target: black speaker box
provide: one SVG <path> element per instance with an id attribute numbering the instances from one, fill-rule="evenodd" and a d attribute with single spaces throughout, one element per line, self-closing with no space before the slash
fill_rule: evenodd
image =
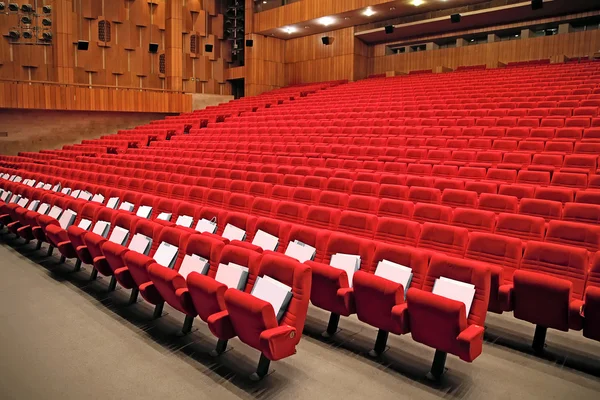
<path id="1" fill-rule="evenodd" d="M 157 53 L 158 51 L 158 47 L 159 47 L 158 43 L 150 43 L 149 46 L 149 52 L 152 53 Z"/>
<path id="2" fill-rule="evenodd" d="M 325 36 L 320 39 L 322 39 L 322 43 L 325 45 L 330 45 L 331 43 L 330 37 L 326 36 Z"/>
<path id="3" fill-rule="evenodd" d="M 89 42 L 87 41 L 79 40 L 77 43 L 77 50 L 86 51 L 88 50 L 89 46 Z"/>
<path id="4" fill-rule="evenodd" d="M 205 44 L 205 52 L 210 53 L 212 53 L 213 49 L 213 45 L 211 44 Z"/>
<path id="5" fill-rule="evenodd" d="M 536 10 L 544 8 L 543 7 L 543 0 L 532 0 L 531 6 L 532 8 L 532 10 Z"/>
<path id="6" fill-rule="evenodd" d="M 390 34 L 394 32 L 394 28 L 393 25 L 387 25 L 389 26 L 385 26 L 385 32 L 386 34 Z"/>
<path id="7" fill-rule="evenodd" d="M 253 47 L 253 40 L 249 39 L 247 40 L 246 41 L 246 47 Z"/>
<path id="8" fill-rule="evenodd" d="M 452 14 L 451 17 L 451 22 L 454 23 L 459 23 L 461 20 L 461 15 L 459 14 Z"/>

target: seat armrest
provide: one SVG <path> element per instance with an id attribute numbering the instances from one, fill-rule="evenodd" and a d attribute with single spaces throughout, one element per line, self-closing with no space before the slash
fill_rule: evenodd
<path id="1" fill-rule="evenodd" d="M 227 286 L 210 277 L 201 274 L 196 272 L 192 272 L 188 276 L 186 281 L 188 289 L 198 314 L 203 321 L 207 322 L 209 317 L 226 309 L 224 298 Z"/>
<path id="2" fill-rule="evenodd" d="M 582 312 L 584 305 L 584 300 L 573 300 L 569 305 L 569 327 L 570 329 L 579 331 L 583 329 L 583 319 Z"/>
<path id="3" fill-rule="evenodd" d="M 413 337 L 416 340 L 435 348 L 439 348 L 435 344 L 439 342 L 439 337 L 451 338 L 455 339 L 461 332 L 467 328 L 467 318 L 465 306 L 462 302 L 453 300 L 422 290 L 412 288 L 407 291 L 407 301 L 408 311 L 410 315 L 410 326 Z"/>
<path id="4" fill-rule="evenodd" d="M 498 294 L 498 299 L 499 303 L 503 309 L 503 311 L 511 311 L 514 309 L 513 298 L 513 284 L 508 284 L 500 286 Z"/>
<path id="5" fill-rule="evenodd" d="M 459 353 L 459 357 L 466 362 L 471 362 L 482 353 L 484 332 L 485 331 L 484 327 L 474 324 L 468 326 L 465 330 L 461 331 L 457 338 L 458 345 L 462 348 Z"/>
<path id="6" fill-rule="evenodd" d="M 265 330 L 260 334 L 260 346 L 263 353 L 268 358 L 273 361 L 276 361 L 292 355 L 296 352 L 295 347 L 298 342 L 296 329 L 288 325 L 284 325 Z"/>
<path id="7" fill-rule="evenodd" d="M 218 338 L 222 340 L 228 340 L 237 336 L 232 324 L 228 311 L 222 311 L 211 315 L 207 320 L 208 325 L 211 332 Z"/>
<path id="8" fill-rule="evenodd" d="M 397 325 L 400 327 L 401 333 L 405 334 L 410 332 L 410 320 L 408 310 L 408 306 L 406 302 L 401 304 L 397 305 L 392 308 L 392 319 L 396 321 Z"/>

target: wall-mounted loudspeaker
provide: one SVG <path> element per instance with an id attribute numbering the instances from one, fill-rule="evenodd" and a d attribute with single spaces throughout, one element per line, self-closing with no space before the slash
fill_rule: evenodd
<path id="1" fill-rule="evenodd" d="M 543 7 L 543 0 L 532 0 L 531 4 L 532 10 L 536 10 L 544 8 Z"/>
<path id="2" fill-rule="evenodd" d="M 149 43 L 149 52 L 152 53 L 157 53 L 158 51 L 159 44 L 157 43 Z"/>
<path id="3" fill-rule="evenodd" d="M 253 40 L 249 39 L 247 40 L 246 41 L 246 47 L 253 47 Z"/>
<path id="4" fill-rule="evenodd" d="M 394 32 L 394 26 L 392 25 L 387 25 L 389 26 L 385 26 L 385 32 L 386 34 L 390 34 Z"/>
<path id="5" fill-rule="evenodd" d="M 452 14 L 451 17 L 451 23 L 459 23 L 461 20 L 461 15 L 459 14 Z"/>
<path id="6" fill-rule="evenodd" d="M 213 44 L 205 44 L 205 52 L 210 53 L 212 53 L 213 49 Z"/>
<path id="7" fill-rule="evenodd" d="M 332 42 L 332 38 L 328 37 L 329 36 L 325 36 L 321 38 L 323 44 L 326 45 L 330 45 Z"/>
<path id="8" fill-rule="evenodd" d="M 88 41 L 80 40 L 77 43 L 77 50 L 86 51 L 87 51 L 89 47 L 89 43 Z"/>

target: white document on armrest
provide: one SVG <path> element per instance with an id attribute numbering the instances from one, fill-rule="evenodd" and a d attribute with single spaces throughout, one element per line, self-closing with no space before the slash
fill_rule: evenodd
<path id="1" fill-rule="evenodd" d="M 30 200 L 24 197 L 22 197 L 17 203 L 19 206 L 24 207 L 28 204 L 29 201 Z"/>
<path id="2" fill-rule="evenodd" d="M 246 232 L 243 230 L 233 225 L 229 224 L 227 224 L 221 236 L 231 241 L 233 240 L 244 241 L 244 240 L 246 236 Z"/>
<path id="3" fill-rule="evenodd" d="M 132 212 L 134 208 L 134 206 L 132 203 L 126 202 L 122 202 L 118 209 L 121 210 Z"/>
<path id="4" fill-rule="evenodd" d="M 0 199 L 5 202 L 8 200 L 12 193 L 9 191 L 4 191 L 1 196 Z"/>
<path id="5" fill-rule="evenodd" d="M 129 235 L 129 231 L 121 227 L 117 226 L 115 226 L 108 240 L 114 243 L 124 246 L 128 239 Z"/>
<path id="6" fill-rule="evenodd" d="M 213 234 L 215 233 L 217 229 L 217 225 L 216 223 L 203 218 L 199 220 L 195 228 L 195 230 L 201 233 L 206 232 L 212 233 Z"/>
<path id="7" fill-rule="evenodd" d="M 73 224 L 76 218 L 77 214 L 73 211 L 69 209 L 63 213 L 58 221 L 62 229 L 66 230 L 67 228 Z"/>
<path id="8" fill-rule="evenodd" d="M 129 244 L 128 249 L 135 251 L 141 254 L 148 255 L 151 249 L 152 245 L 152 238 L 146 236 L 139 233 L 136 233 Z"/>
<path id="9" fill-rule="evenodd" d="M 40 205 L 37 211 L 40 214 L 46 215 L 50 209 L 50 205 L 46 203 L 44 203 Z"/>
<path id="10" fill-rule="evenodd" d="M 337 253 L 331 256 L 330 266 L 346 271 L 348 278 L 349 287 L 352 287 L 353 281 L 353 275 L 360 267 L 361 260 L 360 256 L 356 255 Z"/>
<path id="11" fill-rule="evenodd" d="M 14 180 L 17 176 L 18 175 L 13 175 L 15 174 L 11 175 L 9 178 L 9 181 L 14 181 Z"/>
<path id="12" fill-rule="evenodd" d="M 229 288 L 233 288 L 241 290 L 245 287 L 248 275 L 248 268 L 239 265 L 234 263 L 227 264 L 219 264 L 219 266 L 215 278 L 215 280 L 226 285 Z"/>
<path id="13" fill-rule="evenodd" d="M 153 258 L 159 264 L 163 266 L 171 269 L 174 267 L 177 256 L 179 250 L 177 246 L 170 244 L 166 242 L 162 242 L 159 246 Z"/>
<path id="14" fill-rule="evenodd" d="M 185 280 L 191 272 L 197 272 L 203 275 L 207 275 L 209 268 L 209 262 L 204 258 L 195 254 L 190 255 L 185 255 L 180 268 L 178 272 Z"/>
<path id="15" fill-rule="evenodd" d="M 18 203 L 19 200 L 20 202 L 21 196 L 20 194 L 19 194 L 14 194 L 10 200 L 9 203 Z"/>
<path id="16" fill-rule="evenodd" d="M 150 206 L 140 206 L 138 209 L 137 213 L 136 211 L 136 216 L 147 219 L 149 219 L 152 213 L 152 209 L 154 209 Z"/>
<path id="17" fill-rule="evenodd" d="M 78 189 L 73 191 L 70 194 L 70 196 L 74 198 L 78 198 L 81 193 L 81 190 Z"/>
<path id="18" fill-rule="evenodd" d="M 94 233 L 101 236 L 106 238 L 107 236 L 111 226 L 110 222 L 104 221 L 97 221 L 92 231 Z M 120 244 L 122 243 L 114 242 Z M 113 241 L 111 240 L 109 239 L 109 241 Z"/>
<path id="19" fill-rule="evenodd" d="M 49 216 L 53 218 L 58 219 L 62 213 L 64 211 L 59 207 L 54 205 L 48 214 L 48 216 Z"/>
<path id="20" fill-rule="evenodd" d="M 52 186 L 49 182 L 47 185 L 46 183 L 43 187 L 44 190 L 52 190 Z"/>
<path id="21" fill-rule="evenodd" d="M 32 179 L 30 180 L 28 181 L 30 182 L 25 183 L 29 186 L 32 187 L 34 186 L 36 181 Z"/>
<path id="22" fill-rule="evenodd" d="M 78 227 L 84 230 L 89 230 L 92 224 L 92 221 L 87 219 L 81 219 L 78 225 Z"/>
<path id="23" fill-rule="evenodd" d="M 96 202 L 102 204 L 103 204 L 104 200 L 105 199 L 103 195 L 98 193 L 93 196 L 91 200 L 92 202 Z"/>
<path id="24" fill-rule="evenodd" d="M 313 260 L 316 254 L 316 249 L 313 247 L 303 243 L 296 240 L 289 243 L 287 248 L 284 254 L 297 260 L 302 263 L 306 261 Z"/>
<path id="25" fill-rule="evenodd" d="M 120 201 L 118 197 L 113 197 L 111 198 L 110 198 L 106 205 L 107 208 L 116 209 L 118 208 L 119 202 Z"/>
<path id="26" fill-rule="evenodd" d="M 80 199 L 82 199 L 88 201 L 92 198 L 92 194 L 89 192 L 85 191 L 81 191 L 78 197 Z"/>
<path id="27" fill-rule="evenodd" d="M 53 186 L 51 190 L 55 192 L 57 192 L 61 191 L 62 185 L 59 183 L 57 183 L 57 184 Z"/>
<path id="28" fill-rule="evenodd" d="M 275 251 L 279 244 L 279 238 L 275 236 L 269 234 L 261 230 L 258 230 L 255 235 L 254 240 L 253 238 L 252 244 L 260 247 L 264 250 L 268 250 Z"/>
<path id="29" fill-rule="evenodd" d="M 170 221 L 172 217 L 172 213 L 161 212 L 157 217 L 157 219 L 166 221 Z"/>
<path id="30" fill-rule="evenodd" d="M 443 277 L 440 277 L 435 281 L 432 293 L 438 295 L 461 302 L 465 305 L 466 315 L 468 318 L 476 290 L 474 285 L 459 281 Z"/>
<path id="31" fill-rule="evenodd" d="M 176 223 L 176 225 L 186 227 L 190 229 L 193 223 L 193 217 L 185 215 L 181 215 L 177 218 Z"/>
<path id="32" fill-rule="evenodd" d="M 413 276 L 412 269 L 397 263 L 384 259 L 384 260 L 379 261 L 374 275 L 391 281 L 402 285 L 404 289 L 405 297 Z"/>
<path id="33" fill-rule="evenodd" d="M 40 204 L 40 201 L 38 200 L 33 200 L 29 205 L 27 208 L 28 210 L 33 211 L 37 211 Z"/>
<path id="34" fill-rule="evenodd" d="M 35 188 L 43 188 L 45 185 L 45 183 L 40 181 L 41 182 L 38 182 L 35 186 Z"/>
<path id="35" fill-rule="evenodd" d="M 22 182 L 23 178 L 19 176 L 16 176 L 14 180 L 12 181 L 18 183 Z"/>
<path id="36" fill-rule="evenodd" d="M 63 188 L 60 192 L 63 194 L 68 195 L 71 193 L 72 189 L 67 187 Z"/>
<path id="37" fill-rule="evenodd" d="M 262 277 L 258 277 L 251 292 L 252 295 L 271 304 L 272 306 L 278 321 L 279 321 L 285 313 L 292 297 L 292 288 L 266 275 Z"/>

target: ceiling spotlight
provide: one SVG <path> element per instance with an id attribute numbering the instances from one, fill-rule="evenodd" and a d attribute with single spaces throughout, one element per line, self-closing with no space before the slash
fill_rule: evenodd
<path id="1" fill-rule="evenodd" d="M 31 17 L 27 16 L 22 16 L 21 18 L 21 22 L 24 24 L 28 25 L 32 23 L 32 21 Z"/>
<path id="2" fill-rule="evenodd" d="M 331 25 L 335 23 L 335 19 L 331 17 L 327 16 L 325 17 L 323 17 L 318 20 L 318 23 L 322 25 L 327 26 Z"/>
<path id="3" fill-rule="evenodd" d="M 33 12 L 33 7 L 29 4 L 23 4 L 21 7 L 21 11 L 24 12 L 30 13 Z"/>
<path id="4" fill-rule="evenodd" d="M 310 29 L 310 26 L 306 26 L 303 28 L 307 29 Z"/>
<path id="5" fill-rule="evenodd" d="M 394 11 L 396 8 L 392 6 L 391 8 L 390 6 L 390 11 Z"/>
<path id="6" fill-rule="evenodd" d="M 15 30 L 10 30 L 9 33 L 9 38 L 15 40 L 19 39 L 20 38 L 20 34 L 19 31 Z"/>
<path id="7" fill-rule="evenodd" d="M 23 38 L 26 39 L 31 39 L 33 36 L 31 31 L 23 31 Z"/>
<path id="8" fill-rule="evenodd" d="M 519 37 L 520 35 L 519 34 L 515 34 L 515 37 Z"/>
<path id="9" fill-rule="evenodd" d="M 369 17 L 375 14 L 376 12 L 370 7 L 368 7 L 364 10 L 363 15 Z"/>
<path id="10" fill-rule="evenodd" d="M 424 4 L 424 0 L 412 0 L 411 3 L 411 4 L 415 6 L 419 6 L 423 4 Z"/>
<path id="11" fill-rule="evenodd" d="M 295 27 L 289 26 L 290 27 L 285 27 L 284 26 L 283 31 L 289 34 L 295 33 L 297 31 Z"/>
<path id="12" fill-rule="evenodd" d="M 263 4 L 267 4 L 267 1 L 265 0 L 263 0 L 262 4 L 263 2 Z"/>
<path id="13" fill-rule="evenodd" d="M 4 2 L 0 2 L 0 11 L 4 11 L 5 7 L 5 3 Z"/>
<path id="14" fill-rule="evenodd" d="M 50 14 L 52 10 L 52 9 L 51 5 L 44 5 L 42 9 L 43 13 L 48 14 Z"/>
<path id="15" fill-rule="evenodd" d="M 350 17 L 346 17 L 343 19 L 348 20 L 350 19 Z"/>
<path id="16" fill-rule="evenodd" d="M 13 12 L 17 12 L 19 9 L 19 5 L 16 3 L 9 3 L 9 11 Z"/>
<path id="17" fill-rule="evenodd" d="M 49 31 L 44 31 L 42 35 L 42 39 L 46 41 L 51 41 L 52 39 L 52 33 Z"/>
<path id="18" fill-rule="evenodd" d="M 51 26 L 52 24 L 52 20 L 49 18 L 43 18 L 42 21 L 42 25 L 45 26 Z"/>

